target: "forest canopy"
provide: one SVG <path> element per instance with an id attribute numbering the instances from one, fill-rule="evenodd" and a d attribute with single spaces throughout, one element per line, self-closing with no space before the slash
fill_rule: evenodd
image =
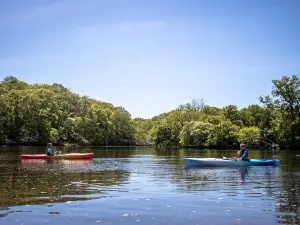
<path id="1" fill-rule="evenodd" d="M 272 80 L 273 88 L 269 96 L 259 96 L 261 105 L 253 104 L 239 110 L 236 105 L 230 105 L 220 108 L 207 105 L 203 99 L 180 105 L 175 109 L 169 112 L 165 112 L 150 119 L 132 118 L 130 113 L 122 107 L 76 94 L 60 84 L 55 83 L 51 85 L 45 84 L 29 84 L 14 77 L 5 77 L 0 84 L 0 145 L 44 145 L 50 142 L 57 144 L 98 145 L 172 145 L 190 147 L 227 147 L 236 145 L 243 142 L 251 146 L 265 146 L 269 140 L 285 148 L 295 148 L 300 147 L 300 82 L 298 76 L 294 75 L 290 77 L 284 76 L 279 80 Z"/>

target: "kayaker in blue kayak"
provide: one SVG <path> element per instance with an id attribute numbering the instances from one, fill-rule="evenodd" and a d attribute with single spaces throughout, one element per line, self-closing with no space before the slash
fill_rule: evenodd
<path id="1" fill-rule="evenodd" d="M 241 143 L 240 146 L 240 151 L 238 153 L 237 159 L 240 160 L 244 161 L 248 161 L 248 149 L 247 149 L 245 144 Z"/>
<path id="2" fill-rule="evenodd" d="M 53 146 L 52 143 L 48 143 L 47 148 L 47 155 L 49 156 L 53 156 L 54 154 Z"/>

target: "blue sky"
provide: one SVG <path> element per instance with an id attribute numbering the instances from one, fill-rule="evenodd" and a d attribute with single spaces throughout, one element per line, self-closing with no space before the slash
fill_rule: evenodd
<path id="1" fill-rule="evenodd" d="M 12 76 L 29 83 L 60 83 L 79 94 L 124 107 L 135 117 L 148 118 L 175 108 L 194 99 L 204 98 L 207 104 L 219 107 L 234 104 L 240 108 L 253 104 L 257 104 L 259 96 L 270 94 L 272 86 L 271 80 L 300 73 L 300 0 L 254 0 L 248 1 L 238 0 L 87 0 L 0 0 L 0 80 L 7 76 Z"/>

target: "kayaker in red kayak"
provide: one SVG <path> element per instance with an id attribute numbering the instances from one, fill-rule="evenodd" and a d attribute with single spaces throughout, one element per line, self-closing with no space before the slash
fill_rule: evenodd
<path id="1" fill-rule="evenodd" d="M 53 146 L 52 143 L 48 143 L 47 148 L 47 155 L 49 156 L 53 156 L 54 154 Z"/>
<path id="2" fill-rule="evenodd" d="M 241 143 L 240 146 L 240 151 L 239 149 L 237 158 L 238 160 L 247 161 L 248 159 L 248 149 L 247 149 L 245 144 Z"/>

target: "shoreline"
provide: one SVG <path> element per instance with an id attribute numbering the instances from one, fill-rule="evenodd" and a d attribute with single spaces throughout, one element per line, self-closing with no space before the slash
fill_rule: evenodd
<path id="1" fill-rule="evenodd" d="M 167 149 L 185 149 L 204 150 L 208 150 L 206 149 L 213 150 L 239 150 L 239 145 L 225 146 L 174 146 L 176 145 L 170 146 L 148 145 L 74 145 L 70 144 L 62 145 L 56 145 L 54 144 L 55 147 L 76 148 L 135 148 L 140 147 L 145 148 L 149 148 L 162 149 L 160 150 Z M 3 148 L 20 148 L 25 147 L 23 148 L 34 147 L 44 147 L 47 145 L 0 145 L 0 149 Z M 273 149 L 269 147 L 260 146 L 256 146 L 254 147 L 248 147 L 248 149 L 255 150 L 265 150 L 276 151 L 281 149 Z"/>

